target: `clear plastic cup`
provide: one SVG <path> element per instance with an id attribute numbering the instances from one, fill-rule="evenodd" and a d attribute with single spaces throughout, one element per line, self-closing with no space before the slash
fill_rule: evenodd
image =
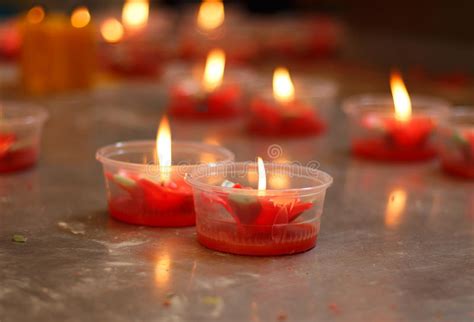
<path id="1" fill-rule="evenodd" d="M 439 153 L 443 170 L 448 173 L 453 175 L 470 179 L 474 179 L 474 107 L 457 108 L 451 113 L 449 117 L 442 121 L 438 132 L 439 146 Z"/>
<path id="2" fill-rule="evenodd" d="M 39 157 L 41 136 L 44 123 L 48 119 L 48 114 L 46 110 L 34 104 L 9 101 L 4 101 L 0 103 L 0 173 L 8 173 L 26 169 L 35 165 Z"/>
<path id="3" fill-rule="evenodd" d="M 278 102 L 273 95 L 273 91 L 270 84 L 262 85 L 254 89 L 254 93 L 250 105 L 250 113 L 248 127 L 250 133 L 262 136 L 281 137 L 310 136 L 321 134 L 326 130 L 336 108 L 335 101 L 338 92 L 338 88 L 336 84 L 329 80 L 317 78 L 310 78 L 294 77 L 295 98 L 292 102 L 284 103 Z"/>
<path id="4" fill-rule="evenodd" d="M 412 115 L 408 120 L 402 121 L 396 119 L 393 98 L 389 95 L 368 94 L 348 98 L 344 101 L 342 106 L 350 121 L 350 134 L 352 154 L 362 158 L 383 161 L 393 161 L 398 162 L 421 161 L 434 158 L 437 154 L 434 139 L 434 134 L 441 119 L 447 116 L 450 105 L 444 100 L 432 97 L 411 96 L 412 108 Z"/>
<path id="5" fill-rule="evenodd" d="M 168 67 L 164 74 L 163 79 L 168 88 L 169 94 L 169 104 L 168 102 L 169 114 L 176 119 L 194 120 L 192 119 L 209 120 L 232 119 L 243 115 L 246 113 L 248 105 L 248 93 L 250 88 L 257 82 L 257 78 L 253 72 L 245 69 L 238 69 L 226 68 L 224 72 L 224 76 L 222 84 L 214 90 L 210 92 L 206 92 L 203 87 L 202 82 L 204 70 L 201 65 L 192 67 L 187 65 L 176 64 Z"/>
<path id="6" fill-rule="evenodd" d="M 156 164 L 156 141 L 131 141 L 118 143 L 100 148 L 96 154 L 97 160 L 102 163 L 104 172 L 107 194 L 109 213 L 115 219 L 132 224 L 152 226 L 169 227 L 191 226 L 195 224 L 195 215 L 191 188 L 184 180 L 185 174 L 202 164 L 215 164 L 234 160 L 234 154 L 223 147 L 191 142 L 172 142 L 172 155 L 173 165 L 168 167 L 161 167 Z"/>
<path id="7" fill-rule="evenodd" d="M 258 179 L 257 166 L 255 162 L 242 162 L 240 163 L 230 163 L 197 168 L 187 177 L 187 181 L 193 188 L 196 216 L 196 224 L 198 241 L 207 248 L 223 252 L 245 255 L 265 256 L 291 254 L 307 251 L 315 246 L 320 228 L 320 222 L 326 190 L 332 182 L 332 177 L 326 173 L 313 168 L 297 165 L 278 163 L 265 163 L 267 183 L 267 190 L 263 191 L 256 190 Z"/>

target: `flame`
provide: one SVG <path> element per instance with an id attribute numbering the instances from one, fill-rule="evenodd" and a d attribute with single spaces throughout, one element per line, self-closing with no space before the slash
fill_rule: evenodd
<path id="1" fill-rule="evenodd" d="M 77 8 L 72 12 L 71 19 L 71 23 L 73 27 L 78 28 L 82 28 L 88 25 L 91 19 L 90 13 L 89 12 L 87 8 L 83 6 Z"/>
<path id="2" fill-rule="evenodd" d="M 204 30 L 209 31 L 213 30 L 217 28 L 223 24 L 225 18 L 224 5 L 222 0 L 203 0 L 198 11 L 197 22 L 198 27 Z"/>
<path id="3" fill-rule="evenodd" d="M 159 164 L 160 168 L 161 180 L 165 182 L 169 181 L 170 177 L 170 167 L 172 163 L 171 152 L 171 133 L 168 119 L 165 115 L 161 120 L 157 134 L 156 145 L 156 151 Z"/>
<path id="4" fill-rule="evenodd" d="M 258 185 L 259 195 L 263 194 L 266 189 L 266 173 L 263 161 L 261 157 L 258 157 L 257 161 L 258 171 Z"/>
<path id="5" fill-rule="evenodd" d="M 147 24 L 149 15 L 149 0 L 126 0 L 122 10 L 122 21 L 125 26 L 129 28 L 139 28 L 143 27 Z"/>
<path id="6" fill-rule="evenodd" d="M 205 68 L 203 79 L 203 86 L 206 91 L 210 92 L 214 90 L 222 84 L 224 72 L 225 64 L 225 53 L 220 49 L 213 49 L 208 55 Z"/>
<path id="7" fill-rule="evenodd" d="M 40 23 L 44 20 L 45 16 L 45 12 L 42 6 L 34 6 L 28 11 L 27 16 L 26 18 L 28 22 L 32 24 L 36 24 Z"/>
<path id="8" fill-rule="evenodd" d="M 105 40 L 106 41 L 110 43 L 116 43 L 120 41 L 123 37 L 124 33 L 124 30 L 122 25 L 117 19 L 113 18 L 109 18 L 104 21 L 101 26 L 100 29 L 102 36 Z"/>
<path id="9" fill-rule="evenodd" d="M 404 122 L 410 119 L 412 112 L 412 108 L 411 101 L 404 83 L 402 77 L 398 71 L 393 71 L 391 75 L 390 83 L 395 109 L 395 116 L 397 120 Z"/>
<path id="10" fill-rule="evenodd" d="M 279 67 L 275 69 L 273 77 L 273 91 L 274 97 L 278 102 L 285 103 L 290 102 L 294 99 L 294 95 L 295 89 L 288 70 L 285 68 Z"/>
<path id="11" fill-rule="evenodd" d="M 385 214 L 385 226 L 389 228 L 394 228 L 400 224 L 400 218 L 404 211 L 406 206 L 407 197 L 407 193 L 404 189 L 398 188 L 392 191 L 387 202 Z"/>
<path id="12" fill-rule="evenodd" d="M 157 259 L 154 272 L 155 282 L 156 286 L 161 287 L 166 287 L 168 283 L 170 275 L 171 260 L 169 254 L 165 253 Z"/>

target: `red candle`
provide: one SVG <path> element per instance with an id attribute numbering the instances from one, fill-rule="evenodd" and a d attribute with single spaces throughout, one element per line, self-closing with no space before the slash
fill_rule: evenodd
<path id="1" fill-rule="evenodd" d="M 215 146 L 186 142 L 171 144 L 171 134 L 166 116 L 162 121 L 159 128 L 156 141 L 144 141 L 124 142 L 102 148 L 97 151 L 97 159 L 103 163 L 108 197 L 108 207 L 110 215 L 114 218 L 127 223 L 150 226 L 169 227 L 191 226 L 195 224 L 195 214 L 191 187 L 184 181 L 184 175 L 191 169 L 198 166 L 199 162 L 226 162 L 233 159 L 233 154 L 222 148 Z M 172 166 L 172 159 L 177 165 Z M 151 163 L 146 160 L 157 160 Z"/>
<path id="2" fill-rule="evenodd" d="M 27 169 L 35 165 L 39 157 L 40 146 L 39 145 L 43 125 L 48 115 L 46 111 L 41 108 L 31 105 L 18 102 L 2 102 L 0 105 L 0 173 L 8 173 L 17 171 Z"/>
<path id="3" fill-rule="evenodd" d="M 363 119 L 361 125 L 370 131 L 375 130 L 381 132 L 376 137 L 360 138 L 355 138 L 352 143 L 352 147 L 354 154 L 366 158 L 380 160 L 405 161 L 413 161 L 431 159 L 436 155 L 436 148 L 428 142 L 435 130 L 435 124 L 432 119 L 428 117 L 418 116 L 411 117 L 408 121 L 400 121 L 393 117 L 380 117 L 372 115 Z"/>
<path id="4" fill-rule="evenodd" d="M 295 98 L 295 91 L 288 70 L 281 68 L 277 68 L 274 73 L 273 84 L 273 94 L 274 98 L 256 98 L 251 102 L 248 129 L 250 133 L 266 136 L 301 136 L 316 135 L 321 133 L 326 129 L 326 124 L 318 114 L 315 107 L 304 103 Z"/>
<path id="5" fill-rule="evenodd" d="M 38 157 L 38 149 L 33 146 L 20 147 L 22 146 L 16 143 L 16 138 L 14 134 L 0 134 L 0 173 L 5 173 L 12 172 L 29 168 L 36 164 Z"/>
<path id="6" fill-rule="evenodd" d="M 178 83 L 171 88 L 169 111 L 170 114 L 177 118 L 188 119 L 226 119 L 234 117 L 242 113 L 242 92 L 239 85 L 234 83 L 230 84 L 223 84 L 225 61 L 225 55 L 223 51 L 219 49 L 215 49 L 210 52 L 207 59 L 202 81 L 201 83 L 189 78 L 184 79 L 180 79 Z"/>
<path id="7" fill-rule="evenodd" d="M 249 163 L 237 163 L 210 170 L 203 175 L 190 174 L 190 182 L 194 189 L 197 218 L 197 236 L 199 243 L 211 249 L 236 254 L 262 256 L 291 254 L 305 251 L 315 247 L 320 225 L 319 218 L 321 214 L 324 197 L 324 191 L 319 188 L 315 190 L 307 187 L 304 193 L 291 189 L 287 191 L 266 190 L 266 171 L 263 163 L 259 157 L 258 164 L 258 191 L 224 179 L 220 187 L 213 185 L 224 177 L 241 178 L 249 170 Z M 270 167 L 271 175 L 269 179 L 273 187 L 289 188 L 292 182 L 314 184 L 315 182 L 305 176 L 303 180 L 297 176 L 307 173 L 308 168 L 301 168 L 284 165 L 272 164 Z M 316 180 L 317 184 L 326 187 L 330 184 L 330 177 L 321 174 L 320 179 Z M 283 171 L 285 175 L 281 176 Z"/>
<path id="8" fill-rule="evenodd" d="M 442 141 L 440 151 L 441 162 L 443 169 L 448 173 L 457 176 L 472 179 L 474 179 L 474 130 L 469 130 L 461 131 L 455 130 L 453 131 L 448 131 L 445 133 L 440 133 Z"/>
<path id="9" fill-rule="evenodd" d="M 195 217 L 193 205 L 193 198 L 191 188 L 180 178 L 165 182 L 155 182 L 145 178 L 141 178 L 130 175 L 123 175 L 107 173 L 105 175 L 109 182 L 126 193 L 113 196 L 109 201 L 109 211 L 112 217 L 121 221 L 139 225 L 169 227 L 192 226 L 195 224 Z"/>
<path id="10" fill-rule="evenodd" d="M 412 112 L 412 103 L 402 79 L 398 72 L 393 72 L 391 79 L 391 85 L 393 100 L 385 97 L 371 96 L 363 96 L 347 100 L 345 104 L 345 110 L 351 116 L 353 123 L 352 144 L 352 152 L 357 156 L 364 158 L 382 161 L 420 161 L 430 159 L 436 156 L 437 152 L 432 140 L 433 135 L 436 129 L 438 118 L 447 111 L 447 103 L 437 100 L 422 98 L 415 98 L 416 110 Z M 394 106 L 395 113 L 391 112 Z"/>

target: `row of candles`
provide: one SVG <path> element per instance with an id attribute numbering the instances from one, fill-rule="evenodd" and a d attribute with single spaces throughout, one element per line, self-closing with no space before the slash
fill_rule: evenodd
<path id="1" fill-rule="evenodd" d="M 21 43 L 20 62 L 23 88 L 30 94 L 45 94 L 70 90 L 89 88 L 95 84 L 98 68 L 101 64 L 114 73 L 127 76 L 158 76 L 161 70 L 161 63 L 164 57 L 163 48 L 170 46 L 171 40 L 163 36 L 164 30 L 168 30 L 166 19 L 158 15 L 153 15 L 150 11 L 148 0 L 127 0 L 123 7 L 121 20 L 113 17 L 93 19 L 87 7 L 77 7 L 69 17 L 62 13 L 48 12 L 41 6 L 36 6 L 30 9 L 27 14 L 16 23 L 19 31 L 16 42 Z M 224 24 L 224 6 L 221 1 L 211 0 L 204 0 L 196 15 L 195 26 L 189 26 L 184 23 L 182 29 L 193 35 L 182 40 L 185 51 L 195 51 L 194 47 L 199 47 L 199 58 L 204 57 L 212 48 L 219 47 L 225 49 L 229 61 L 235 61 L 237 56 L 246 55 L 241 52 L 253 47 L 245 39 L 233 39 L 243 33 L 242 29 L 245 24 L 240 22 Z M 233 24 L 238 25 L 237 29 L 228 26 Z M 299 34 L 307 28 L 302 27 Z"/>
<path id="2" fill-rule="evenodd" d="M 196 226 L 199 242 L 208 248 L 231 253 L 253 255 L 273 255 L 297 253 L 313 248 L 316 244 L 326 190 L 332 182 L 331 176 L 322 171 L 289 163 L 264 163 L 259 157 L 257 162 L 235 162 L 233 153 L 222 147 L 194 142 L 172 142 L 169 121 L 165 116 L 161 121 L 156 140 L 121 142 L 97 150 L 97 158 L 103 165 L 107 191 L 109 211 L 112 217 L 131 224 L 165 227 Z M 399 74 L 394 73 L 391 80 L 392 96 L 363 95 L 347 99 L 343 104 L 352 124 L 352 151 L 356 156 L 386 161 L 416 161 L 430 159 L 439 151 L 444 169 L 450 173 L 474 179 L 474 111 L 453 112 L 448 109 L 449 105 L 440 99 L 415 97 L 411 100 Z M 2 105 L 0 117 L 0 172 L 13 172 L 33 166 L 38 158 L 41 128 L 48 114 L 41 108 L 6 102 Z M 276 69 L 274 83 L 274 99 L 265 109 L 275 113 L 303 119 L 318 118 L 316 105 L 306 107 L 298 100 L 287 71 Z M 438 150 L 431 138 L 436 131 L 440 137 Z M 259 122 L 273 122 L 272 116 L 264 115 Z M 218 103 L 214 108 L 218 110 L 227 108 L 226 104 Z M 220 88 L 215 84 L 205 88 L 215 90 Z M 208 98 L 199 104 L 210 104 Z M 285 122 L 279 126 L 285 127 L 292 122 Z M 223 69 L 216 68 L 219 75 Z"/>

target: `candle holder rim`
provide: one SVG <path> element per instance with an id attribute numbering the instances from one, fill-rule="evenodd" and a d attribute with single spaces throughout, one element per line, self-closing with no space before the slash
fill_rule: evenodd
<path id="1" fill-rule="evenodd" d="M 292 75 L 292 79 L 294 84 L 295 90 L 295 97 L 298 99 L 326 99 L 335 97 L 338 94 L 339 88 L 338 84 L 335 81 L 321 77 L 295 76 Z M 259 91 L 260 93 L 256 95 L 261 97 L 265 99 L 273 98 L 273 91 L 272 82 L 268 83 L 268 81 L 260 80 L 259 85 Z"/>
<path id="2" fill-rule="evenodd" d="M 451 109 L 448 117 L 444 119 L 440 122 L 443 126 L 453 128 L 463 128 L 474 129 L 474 106 L 456 106 Z M 471 121 L 463 122 L 463 118 L 470 118 Z"/>
<path id="3" fill-rule="evenodd" d="M 265 189 L 265 196 L 277 196 L 290 193 L 296 193 L 301 197 L 309 195 L 314 195 L 325 191 L 333 182 L 333 177 L 326 172 L 321 170 L 294 164 L 270 162 L 264 162 L 267 175 L 271 171 L 270 169 L 275 166 L 280 167 L 305 169 L 307 173 L 316 171 L 317 175 L 305 175 L 297 174 L 296 176 L 314 180 L 318 178 L 321 182 L 320 184 L 308 187 L 298 188 L 276 189 Z M 239 194 L 248 194 L 257 196 L 261 193 L 258 189 L 240 188 L 225 187 L 201 182 L 198 179 L 210 174 L 210 171 L 203 171 L 203 169 L 213 168 L 215 173 L 219 173 L 216 169 L 224 167 L 244 166 L 247 167 L 251 165 L 257 169 L 257 163 L 253 161 L 248 161 L 246 162 L 231 162 L 199 166 L 185 176 L 186 182 L 192 186 L 210 192 L 234 193 Z M 322 174 L 322 179 L 318 176 Z"/>
<path id="4" fill-rule="evenodd" d="M 119 151 L 127 147 L 151 146 L 156 147 L 156 140 L 131 140 L 129 141 L 122 141 L 99 148 L 96 152 L 96 159 L 103 164 L 113 165 L 130 169 L 142 170 L 145 167 L 149 166 L 150 164 L 130 162 L 115 160 L 109 156 L 113 155 L 126 154 L 124 153 L 113 153 L 113 151 Z M 223 161 L 216 161 L 217 164 L 227 162 L 234 160 L 235 156 L 233 152 L 223 147 L 199 142 L 187 141 L 172 141 L 172 148 L 176 148 L 176 146 L 180 146 L 181 148 L 188 147 L 196 148 L 196 151 L 201 151 L 206 150 L 210 153 L 219 154 L 223 157 Z M 176 164 L 163 168 L 169 168 L 196 167 L 202 165 L 202 163 L 196 163 L 194 164 Z"/>
<path id="5" fill-rule="evenodd" d="M 0 123 L 9 126 L 17 126 L 30 125 L 40 123 L 44 123 L 49 117 L 49 113 L 45 108 L 40 105 L 32 103 L 27 102 L 5 101 L 0 101 L 0 112 L 6 111 L 7 112 L 11 111 L 16 112 L 20 111 L 24 115 L 10 117 L 1 115 L 0 119 Z"/>
<path id="6" fill-rule="evenodd" d="M 388 109 L 390 106 L 393 110 L 394 104 L 392 94 L 374 93 L 368 93 L 366 94 L 360 94 L 351 96 L 344 99 L 341 105 L 344 112 L 348 115 L 356 115 L 365 108 L 369 108 L 369 104 L 374 110 L 380 110 L 381 112 Z M 451 104 L 445 99 L 433 96 L 416 94 L 410 96 L 413 108 L 413 113 L 415 115 L 421 111 L 425 111 L 438 112 L 435 114 L 446 114 L 449 112 Z M 417 107 L 417 105 L 424 105 L 425 103 L 428 107 Z M 375 108 L 371 105 L 377 106 Z"/>

